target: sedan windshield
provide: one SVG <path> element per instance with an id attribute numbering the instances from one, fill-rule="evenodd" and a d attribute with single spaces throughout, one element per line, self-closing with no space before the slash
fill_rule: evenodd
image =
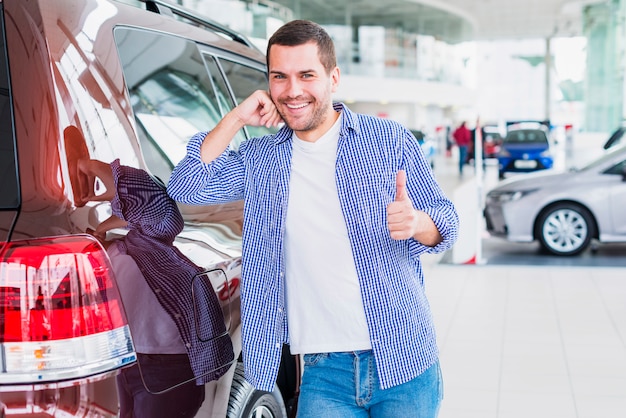
<path id="1" fill-rule="evenodd" d="M 504 143 L 515 144 L 525 144 L 529 143 L 538 144 L 547 144 L 548 142 L 546 135 L 542 130 L 532 129 L 524 129 L 522 130 L 509 131 L 504 139 Z"/>

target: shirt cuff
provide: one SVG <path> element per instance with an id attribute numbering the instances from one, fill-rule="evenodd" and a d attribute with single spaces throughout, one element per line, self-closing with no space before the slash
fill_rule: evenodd
<path id="1" fill-rule="evenodd" d="M 187 155 L 191 158 L 199 163 L 200 169 L 210 176 L 212 176 L 223 168 L 226 163 L 227 158 L 230 151 L 230 145 L 214 160 L 208 163 L 202 162 L 201 153 L 201 146 L 206 136 L 209 132 L 207 131 L 196 133 L 189 141 L 187 147 Z"/>

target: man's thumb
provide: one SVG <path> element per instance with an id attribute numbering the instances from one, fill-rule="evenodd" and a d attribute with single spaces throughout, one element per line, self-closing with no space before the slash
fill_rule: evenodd
<path id="1" fill-rule="evenodd" d="M 406 184 L 407 178 L 405 170 L 399 170 L 396 177 L 396 195 L 395 200 L 398 201 L 402 200 L 406 200 L 408 197 L 406 189 Z"/>

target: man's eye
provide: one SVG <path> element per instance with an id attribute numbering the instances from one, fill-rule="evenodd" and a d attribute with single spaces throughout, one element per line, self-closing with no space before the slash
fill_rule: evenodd
<path id="1" fill-rule="evenodd" d="M 286 78 L 282 75 L 278 74 L 274 74 L 272 78 L 275 79 L 283 79 Z"/>

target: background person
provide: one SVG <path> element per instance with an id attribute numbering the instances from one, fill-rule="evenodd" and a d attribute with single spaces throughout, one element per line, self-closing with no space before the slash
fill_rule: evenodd
<path id="1" fill-rule="evenodd" d="M 340 78 L 332 40 L 322 27 L 312 22 L 297 20 L 285 24 L 270 38 L 267 51 L 270 92 L 256 91 L 224 117 L 210 133 L 197 133 L 189 142 L 185 158 L 176 166 L 167 188 L 173 199 L 190 204 L 215 204 L 244 198 L 242 289 L 242 342 L 246 379 L 258 389 L 271 391 L 276 379 L 283 343 L 289 343 L 292 354 L 303 355 L 305 364 L 298 406 L 298 417 L 402 416 L 435 417 L 441 400 L 441 380 L 433 321 L 425 292 L 420 254 L 448 250 L 457 237 L 458 217 L 454 207 L 439 187 L 415 137 L 405 128 L 394 121 L 353 113 L 344 104 L 331 102 Z M 244 125 L 276 126 L 283 120 L 285 124 L 278 133 L 245 141 L 236 152 L 228 144 Z"/>
<path id="2" fill-rule="evenodd" d="M 453 137 L 458 148 L 459 152 L 459 175 L 463 176 L 463 168 L 467 161 L 469 148 L 472 141 L 472 135 L 470 130 L 466 127 L 466 123 L 464 120 L 457 128 L 453 133 Z"/>

